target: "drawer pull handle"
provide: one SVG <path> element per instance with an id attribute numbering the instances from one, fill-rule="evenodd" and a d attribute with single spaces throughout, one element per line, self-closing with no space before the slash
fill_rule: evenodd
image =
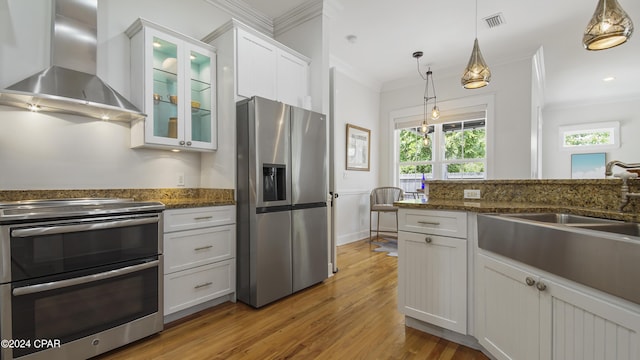
<path id="1" fill-rule="evenodd" d="M 207 245 L 209 246 L 204 246 L 195 248 L 194 251 L 197 251 L 209 249 L 213 247 L 213 245 Z"/>
<path id="2" fill-rule="evenodd" d="M 195 286 L 194 289 L 197 289 L 205 287 L 212 285 L 212 282 L 209 282 L 201 284 Z"/>
<path id="3" fill-rule="evenodd" d="M 432 225 L 437 226 L 441 224 L 439 222 L 423 221 L 418 221 L 419 224 L 428 225 Z"/>
<path id="4" fill-rule="evenodd" d="M 426 237 L 425 240 L 426 243 L 432 243 L 432 238 L 430 237 Z"/>
<path id="5" fill-rule="evenodd" d="M 528 286 L 532 286 L 536 283 L 534 279 L 530 277 L 526 277 L 525 281 Z"/>
<path id="6" fill-rule="evenodd" d="M 199 220 L 208 220 L 213 218 L 213 216 L 204 216 L 200 217 L 194 217 L 194 220 L 198 221 Z"/>

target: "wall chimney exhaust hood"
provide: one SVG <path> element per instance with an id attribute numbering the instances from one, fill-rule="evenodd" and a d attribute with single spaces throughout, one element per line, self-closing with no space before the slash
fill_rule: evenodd
<path id="1" fill-rule="evenodd" d="M 52 6 L 53 12 L 51 42 L 51 66 L 0 91 L 0 105 L 7 105 L 35 111 L 47 111 L 74 114 L 105 120 L 130 121 L 147 117 L 125 98 L 96 76 L 97 34 L 97 0 L 54 0 Z"/>

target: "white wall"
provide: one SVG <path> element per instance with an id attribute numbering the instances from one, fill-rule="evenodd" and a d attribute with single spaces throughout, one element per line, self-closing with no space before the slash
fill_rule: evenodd
<path id="1" fill-rule="evenodd" d="M 495 97 L 495 118 L 493 140 L 487 147 L 491 147 L 492 158 L 488 159 L 488 176 L 493 179 L 522 179 L 530 177 L 530 145 L 531 87 L 531 59 L 526 59 L 507 64 L 489 64 L 492 72 L 492 79 L 490 84 L 484 88 L 473 90 L 464 89 L 460 83 L 460 74 L 452 75 L 434 73 L 434 81 L 439 102 L 492 93 Z M 424 82 L 415 82 L 408 86 L 404 84 L 386 84 L 381 95 L 380 122 L 384 130 L 381 135 L 380 185 L 393 185 L 393 135 L 391 130 L 390 115 L 392 111 L 423 105 Z M 415 78 L 419 79 L 418 73 Z"/>
<path id="2" fill-rule="evenodd" d="M 326 15 L 322 14 L 318 15 L 277 36 L 276 40 L 310 58 L 311 62 L 309 71 L 310 75 L 309 81 L 312 104 L 312 110 L 318 112 L 325 114 L 329 114 L 329 51 L 327 22 Z"/>
<path id="3" fill-rule="evenodd" d="M 543 112 L 543 121 L 542 174 L 544 178 L 566 179 L 571 178 L 571 156 L 572 152 L 560 150 L 559 141 L 559 127 L 569 125 L 600 122 L 616 121 L 620 123 L 620 148 L 602 151 L 593 150 L 587 152 L 606 152 L 606 161 L 617 160 L 629 163 L 640 163 L 640 141 L 637 140 L 640 133 L 640 111 L 638 111 L 638 103 L 640 99 L 636 98 L 602 103 L 591 103 L 575 104 L 545 108 Z M 614 169 L 614 174 L 621 169 Z"/>
<path id="4" fill-rule="evenodd" d="M 0 107 L 0 164 L 4 165 L 0 177 L 0 190 L 34 189 L 125 188 L 153 188 L 176 187 L 176 173 L 185 173 L 185 187 L 201 187 L 200 170 L 200 154 L 129 148 L 129 124 L 98 121 L 77 116 L 26 112 L 9 107 Z M 98 65 L 97 74 L 125 97 L 129 97 L 129 39 L 123 32 L 137 17 L 143 17 L 198 39 L 209 33 L 230 19 L 229 15 L 201 0 L 163 1 L 153 0 L 99 0 L 98 17 Z M 48 66 L 49 23 L 51 2 L 47 0 L 2 0 L 0 43 L 0 87 L 5 87 Z M 234 178 L 223 173 L 205 185 L 212 187 L 234 188 Z M 219 138 L 220 152 L 227 152 L 233 144 Z"/>
<path id="5" fill-rule="evenodd" d="M 334 69 L 333 88 L 333 96 L 334 100 L 333 109 L 335 131 L 334 136 L 334 154 L 335 190 L 339 195 L 336 204 L 336 223 L 338 238 L 336 242 L 339 245 L 369 237 L 369 195 L 372 189 L 378 186 L 378 180 L 380 169 L 380 134 L 386 130 L 380 126 L 379 117 L 380 96 L 378 90 L 362 84 L 338 69 Z M 358 171 L 346 170 L 346 123 L 359 126 L 371 130 L 371 146 L 370 171 Z"/>

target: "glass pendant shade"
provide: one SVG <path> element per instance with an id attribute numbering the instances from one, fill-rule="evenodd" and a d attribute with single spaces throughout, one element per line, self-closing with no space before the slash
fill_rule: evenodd
<path id="1" fill-rule="evenodd" d="M 429 146 L 430 142 L 428 135 L 428 134 L 425 133 L 423 140 L 424 147 L 425 146 Z"/>
<path id="2" fill-rule="evenodd" d="M 595 11 L 585 30 L 583 38 L 583 44 L 586 50 L 601 50 L 614 47 L 624 43 L 630 38 L 633 32 L 633 24 L 631 19 L 627 14 L 620 6 L 617 0 L 599 0 Z"/>
<path id="3" fill-rule="evenodd" d="M 483 58 L 479 47 L 477 37 L 474 42 L 473 50 L 467 66 L 464 71 L 461 81 L 461 83 L 465 89 L 474 89 L 484 87 L 490 82 L 491 76 L 490 70 Z"/>
<path id="4" fill-rule="evenodd" d="M 435 120 L 439 119 L 440 115 L 440 111 L 438 107 L 435 104 L 434 106 L 431 113 L 431 117 L 434 121 Z"/>
<path id="5" fill-rule="evenodd" d="M 426 134 L 428 128 L 426 120 L 425 119 L 422 123 L 421 128 L 421 132 Z"/>

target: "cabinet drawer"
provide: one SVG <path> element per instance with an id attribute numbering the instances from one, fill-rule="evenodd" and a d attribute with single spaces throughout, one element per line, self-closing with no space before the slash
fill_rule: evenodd
<path id="1" fill-rule="evenodd" d="M 399 230 L 406 231 L 462 238 L 467 238 L 467 216 L 466 212 L 430 210 L 399 209 Z"/>
<path id="2" fill-rule="evenodd" d="M 165 211 L 164 216 L 164 231 L 165 233 L 183 230 L 188 230 L 221 225 L 234 224 L 236 215 L 235 210 L 235 206 L 217 206 L 215 207 L 208 207 L 181 209 L 173 209 Z"/>
<path id="3" fill-rule="evenodd" d="M 164 316 L 190 307 L 231 293 L 235 291 L 235 260 L 231 259 L 212 264 L 177 272 L 164 276 Z"/>
<path id="4" fill-rule="evenodd" d="M 215 227 L 170 233 L 165 235 L 164 240 L 165 263 L 164 270 L 166 274 L 235 257 L 235 224 Z"/>

